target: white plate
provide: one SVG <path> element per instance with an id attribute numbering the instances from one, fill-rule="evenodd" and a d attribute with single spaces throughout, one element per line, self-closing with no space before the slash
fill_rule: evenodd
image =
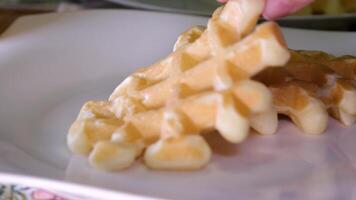
<path id="1" fill-rule="evenodd" d="M 33 16 L 20 19 L 0 38 L 0 171 L 4 173 L 12 173 L 98 187 L 114 192 L 104 194 L 118 200 L 124 192 L 152 197 L 179 199 L 261 198 L 268 199 L 338 199 L 351 197 L 356 189 L 356 156 L 355 152 L 356 126 L 344 128 L 332 119 L 327 131 L 323 136 L 313 137 L 302 135 L 292 123 L 282 120 L 276 135 L 267 137 L 253 135 L 241 145 L 229 145 L 231 151 L 225 152 L 216 151 L 209 166 L 198 172 L 160 172 L 147 170 L 138 161 L 134 167 L 128 170 L 116 173 L 97 172 L 88 167 L 85 159 L 78 156 L 72 156 L 66 147 L 66 133 L 69 126 L 76 116 L 82 104 L 88 99 L 105 99 L 123 78 L 138 67 L 147 66 L 170 52 L 176 37 L 191 25 L 206 23 L 206 18 L 137 11 L 111 11 L 107 10 Z M 298 49 L 319 49 L 338 54 L 356 54 L 356 33 L 304 31 L 293 29 L 283 29 L 290 47 Z M 68 186 L 59 188 L 65 191 L 69 190 L 80 195 L 100 196 L 97 190 L 82 190 Z M 31 179 L 17 179 L 2 175 L 3 180 L 18 182 Z M 49 182 L 37 181 L 44 186 L 50 186 Z"/>

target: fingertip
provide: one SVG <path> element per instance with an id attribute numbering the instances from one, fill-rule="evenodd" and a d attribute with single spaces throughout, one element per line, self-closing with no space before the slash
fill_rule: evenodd
<path id="1" fill-rule="evenodd" d="M 291 9 L 291 5 L 290 4 L 286 4 L 286 2 L 282 0 L 266 0 L 265 6 L 264 10 L 262 14 L 265 19 L 269 20 L 273 20 L 284 16 L 288 14 Z"/>
<path id="2" fill-rule="evenodd" d="M 274 20 L 278 18 L 278 17 L 273 14 L 276 14 L 272 12 L 268 12 L 270 11 L 265 9 L 262 14 L 263 18 L 267 20 Z"/>

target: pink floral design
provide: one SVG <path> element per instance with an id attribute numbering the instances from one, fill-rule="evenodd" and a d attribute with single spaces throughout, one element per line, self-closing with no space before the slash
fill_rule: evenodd
<path id="1" fill-rule="evenodd" d="M 32 196 L 33 200 L 65 200 L 65 199 L 58 196 L 54 194 L 44 190 L 38 189 L 32 192 Z"/>

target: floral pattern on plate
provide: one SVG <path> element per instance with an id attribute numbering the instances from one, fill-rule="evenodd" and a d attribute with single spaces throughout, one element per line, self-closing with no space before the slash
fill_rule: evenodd
<path id="1" fill-rule="evenodd" d="M 19 185 L 3 184 L 0 183 L 0 200 L 71 200 L 66 198 L 61 197 L 56 194 L 52 193 L 52 192 L 37 188 L 35 188 L 24 186 Z"/>

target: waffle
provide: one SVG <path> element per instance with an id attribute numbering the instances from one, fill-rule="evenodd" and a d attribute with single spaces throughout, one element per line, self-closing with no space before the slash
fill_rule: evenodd
<path id="1" fill-rule="evenodd" d="M 256 130 L 258 132 L 264 135 L 270 135 L 276 132 L 278 124 L 277 112 L 276 111 L 271 105 L 268 109 L 257 112 L 254 113 L 249 116 L 250 126 Z M 197 40 L 202 35 L 206 28 L 207 27 L 201 26 L 194 26 L 186 31 L 180 35 L 174 45 L 173 50 L 173 51 L 177 51 L 178 49 L 188 45 L 193 42 Z"/>
<path id="2" fill-rule="evenodd" d="M 356 119 L 356 96 L 355 79 L 356 59 L 352 56 L 335 57 L 320 51 L 297 51 L 291 50 L 291 58 L 284 68 L 274 68 L 266 69 L 254 78 L 269 86 L 273 96 L 275 106 L 278 112 L 288 115 L 295 123 L 299 127 L 306 133 L 317 134 L 322 133 L 327 126 L 327 112 L 346 126 L 352 125 Z M 297 110 L 302 111 L 303 114 L 295 114 Z M 303 97 L 296 97 L 303 93 Z"/>
<path id="3" fill-rule="evenodd" d="M 356 92 L 355 88 L 356 68 L 356 58 L 349 55 L 340 57 L 336 57 L 321 51 L 316 51 L 290 50 L 291 55 L 291 59 L 284 67 L 268 68 L 257 74 L 254 79 L 268 86 L 273 96 L 273 102 L 274 108 L 269 111 L 250 116 L 250 125 L 258 132 L 264 134 L 271 134 L 275 132 L 278 122 L 277 117 L 277 113 L 283 114 L 289 116 L 294 123 L 305 133 L 310 134 L 320 134 L 324 132 L 327 126 L 328 118 L 328 113 L 346 126 L 352 125 L 356 120 Z M 187 44 L 199 38 L 205 27 L 198 26 L 190 29 L 182 34 L 178 39 L 174 47 L 174 50 Z"/>
<path id="4" fill-rule="evenodd" d="M 201 32 L 199 28 L 190 32 L 188 37 L 182 36 L 177 43 L 175 51 L 162 60 L 146 68 L 138 70 L 123 81 L 113 92 L 108 101 L 90 102 L 85 104 L 69 131 L 68 138 L 68 145 L 73 152 L 88 156 L 90 164 L 96 168 L 104 170 L 118 170 L 129 167 L 136 158 L 143 154 L 145 164 L 151 169 L 178 170 L 188 170 L 199 169 L 207 164 L 211 156 L 211 149 L 201 135 L 216 130 L 227 140 L 234 143 L 242 142 L 248 136 L 250 124 L 258 127 L 262 126 L 266 129 L 275 129 L 269 125 L 250 122 L 252 118 L 261 119 L 274 111 L 272 107 L 272 96 L 266 85 L 250 79 L 255 75 L 270 66 L 284 66 L 288 61 L 290 56 L 285 42 L 277 24 L 270 22 L 263 23 L 255 28 L 257 20 L 263 10 L 264 0 L 231 0 L 223 7 L 217 9 L 208 23 L 207 29 Z"/>
<path id="5" fill-rule="evenodd" d="M 294 51 L 290 62 L 285 69 L 296 79 L 307 82 L 312 82 L 318 85 L 318 89 L 314 93 L 325 105 L 331 115 L 347 126 L 351 125 L 355 121 L 356 113 L 356 90 L 355 86 L 356 70 L 356 58 L 352 56 L 335 57 L 319 51 Z M 304 73 L 313 74 L 310 76 L 298 76 L 298 71 L 304 71 Z"/>

